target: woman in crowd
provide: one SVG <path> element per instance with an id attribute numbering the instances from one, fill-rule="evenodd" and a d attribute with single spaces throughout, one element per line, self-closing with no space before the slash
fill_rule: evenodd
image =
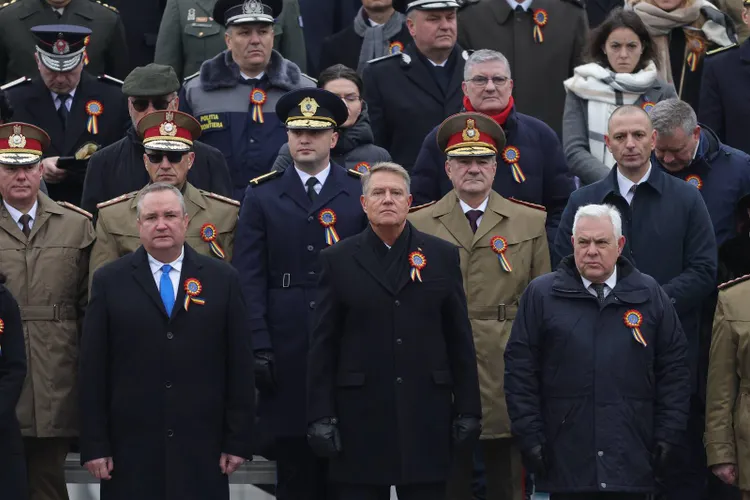
<path id="1" fill-rule="evenodd" d="M 337 64 L 322 71 L 318 79 L 318 87 L 338 95 L 345 103 L 349 112 L 348 119 L 338 131 L 339 137 L 336 145 L 331 151 L 331 161 L 343 167 L 362 171 L 378 162 L 390 161 L 391 157 L 386 150 L 375 145 L 367 111 L 367 106 L 362 97 L 363 93 L 363 81 L 356 71 L 341 64 Z M 289 151 L 288 144 L 284 144 L 281 148 L 272 170 L 283 170 L 294 164 Z"/>
<path id="2" fill-rule="evenodd" d="M 598 28 L 591 32 L 588 51 L 588 63 L 575 68 L 574 76 L 564 82 L 567 93 L 563 123 L 563 144 L 570 172 L 580 179 L 583 184 L 590 184 L 607 176 L 615 162 L 604 141 L 610 116 L 620 104 L 637 104 L 647 110 L 659 101 L 676 96 L 674 87 L 658 76 L 655 44 L 643 22 L 634 12 L 614 9 Z"/>

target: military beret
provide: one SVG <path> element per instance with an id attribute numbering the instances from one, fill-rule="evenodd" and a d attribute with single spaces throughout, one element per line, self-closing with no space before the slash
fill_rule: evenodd
<path id="1" fill-rule="evenodd" d="M 131 71 L 129 75 L 125 78 L 122 88 L 122 92 L 127 96 L 134 97 L 151 97 L 167 95 L 180 89 L 180 82 L 174 69 L 171 66 L 152 63 L 145 66 L 137 67 Z"/>

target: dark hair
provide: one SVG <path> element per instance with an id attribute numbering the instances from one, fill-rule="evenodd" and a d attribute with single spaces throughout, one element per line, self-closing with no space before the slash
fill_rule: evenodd
<path id="1" fill-rule="evenodd" d="M 363 81 L 359 74 L 354 70 L 342 64 L 337 64 L 327 68 L 321 72 L 318 78 L 318 88 L 323 88 L 328 83 L 334 80 L 341 79 L 349 80 L 356 85 L 361 97 L 363 93 Z"/>
<path id="2" fill-rule="evenodd" d="M 0 88 L 0 123 L 6 123 L 12 120 L 13 113 L 13 109 L 9 100 L 5 92 Z"/>
<path id="3" fill-rule="evenodd" d="M 609 62 L 603 48 L 608 38 L 613 31 L 619 28 L 626 28 L 631 30 L 639 37 L 643 50 L 640 59 L 634 71 L 639 71 L 645 68 L 652 61 L 658 68 L 659 64 L 654 42 L 645 25 L 638 15 L 632 11 L 624 11 L 621 6 L 610 12 L 605 21 L 590 33 L 588 49 L 588 61 L 597 63 L 606 68 L 610 68 Z"/>

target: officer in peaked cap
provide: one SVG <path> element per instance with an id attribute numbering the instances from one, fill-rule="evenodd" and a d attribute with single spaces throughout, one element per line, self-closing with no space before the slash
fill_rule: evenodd
<path id="1" fill-rule="evenodd" d="M 505 135 L 501 127 L 489 117 L 480 113 L 461 113 L 452 116 L 445 120 L 438 129 L 437 140 L 440 150 L 444 151 L 449 158 L 472 157 L 494 157 L 502 150 L 505 144 Z"/>
<path id="2" fill-rule="evenodd" d="M 459 1 L 454 0 L 443 0 L 439 1 L 433 0 L 414 0 L 416 1 L 407 2 L 406 9 L 407 13 L 414 9 L 422 10 L 456 9 L 460 7 Z"/>
<path id="3" fill-rule="evenodd" d="M 320 270 L 317 256 L 321 250 L 363 230 L 368 224 L 359 202 L 361 193 L 360 174 L 331 162 L 330 151 L 339 139 L 335 129 L 346 121 L 349 113 L 342 99 L 326 90 L 311 88 L 291 91 L 280 98 L 275 108 L 278 119 L 286 125 L 290 154 L 295 164 L 282 171 L 275 171 L 252 180 L 244 199 L 238 223 L 233 264 L 239 272 L 243 291 L 248 302 L 248 323 L 255 351 L 256 384 L 259 390 L 259 454 L 275 458 L 277 465 L 277 483 L 276 498 L 280 500 L 325 500 L 331 498 L 326 490 L 326 461 L 314 456 L 306 442 L 306 368 L 311 315 L 316 306 L 317 281 Z"/>
<path id="4" fill-rule="evenodd" d="M 85 51 L 92 31 L 86 27 L 71 25 L 42 25 L 33 27 L 31 31 L 37 40 L 36 47 L 36 53 L 39 61 L 46 67 L 55 72 L 68 72 L 75 68 L 85 57 Z"/>
<path id="5" fill-rule="evenodd" d="M 0 165 L 6 168 L 12 168 L 24 166 L 34 165 L 40 162 L 44 149 L 48 147 L 50 143 L 50 139 L 47 133 L 35 126 L 28 124 L 14 122 L 0 125 Z"/>

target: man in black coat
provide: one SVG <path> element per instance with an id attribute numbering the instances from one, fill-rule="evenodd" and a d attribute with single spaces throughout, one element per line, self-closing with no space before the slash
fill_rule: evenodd
<path id="1" fill-rule="evenodd" d="M 443 498 L 453 447 L 473 446 L 481 431 L 477 366 L 457 248 L 443 240 L 417 231 L 406 219 L 411 199 L 408 173 L 398 165 L 382 162 L 363 176 L 362 206 L 371 224 L 367 230 L 320 252 L 321 270 L 308 365 L 308 441 L 314 452 L 329 459 L 329 474 L 341 500 L 389 499 L 389 486 L 396 485 L 400 500 L 433 500 Z"/>
<path id="2" fill-rule="evenodd" d="M 407 25 L 414 42 L 406 47 L 403 52 L 370 61 L 363 71 L 364 86 L 375 143 L 389 151 L 394 161 L 410 172 L 415 162 L 424 137 L 447 117 L 460 111 L 463 97 L 461 89 L 465 61 L 469 55 L 456 44 L 457 32 L 456 11 L 459 3 L 453 1 L 415 0 L 407 5 Z"/>
<path id="3" fill-rule="evenodd" d="M 254 402 L 251 337 L 247 335 L 245 307 L 237 273 L 231 266 L 210 257 L 201 256 L 184 243 L 188 217 L 181 193 L 174 186 L 157 182 L 142 189 L 138 205 L 138 224 L 142 246 L 135 252 L 99 269 L 95 274 L 83 330 L 80 359 L 81 461 L 93 476 L 101 480 L 101 500 L 229 500 L 228 477 L 251 455 Z"/>
<path id="4" fill-rule="evenodd" d="M 144 148 L 135 128 L 142 117 L 156 110 L 178 110 L 179 101 L 177 94 L 180 84 L 172 67 L 154 64 L 134 69 L 123 83 L 122 91 L 128 98 L 128 109 L 132 125 L 127 131 L 125 137 L 93 155 L 90 161 L 84 184 L 81 205 L 87 211 L 96 214 L 98 204 L 124 194 L 139 190 L 149 182 L 149 177 L 143 161 Z M 223 155 L 218 149 L 195 140 L 194 145 L 195 161 L 188 175 L 187 181 L 197 188 L 224 196 L 231 196 L 231 181 L 227 164 Z"/>
<path id="5" fill-rule="evenodd" d="M 51 199 L 79 204 L 89 157 L 96 151 L 119 140 L 126 130 L 128 117 L 126 103 L 116 82 L 108 78 L 96 78 L 84 71 L 85 39 L 93 33 L 88 28 L 70 25 L 43 25 L 31 29 L 37 41 L 37 51 L 34 56 L 40 75 L 32 80 L 25 79 L 8 90 L 8 97 L 14 107 L 14 120 L 35 125 L 48 132 L 52 142 L 42 162 L 44 166 L 44 177 Z"/>
<path id="6" fill-rule="evenodd" d="M 654 279 L 638 271 L 622 254 L 625 244 L 620 213 L 612 205 L 586 205 L 576 210 L 572 239 L 574 254 L 565 258 L 556 271 L 533 280 L 523 294 L 505 353 L 505 391 L 513 436 L 517 438 L 528 469 L 535 474 L 538 490 L 552 493 L 551 500 L 646 500 L 654 490 L 654 477 L 666 470 L 687 427 L 690 390 L 686 340 L 669 296 Z"/>

